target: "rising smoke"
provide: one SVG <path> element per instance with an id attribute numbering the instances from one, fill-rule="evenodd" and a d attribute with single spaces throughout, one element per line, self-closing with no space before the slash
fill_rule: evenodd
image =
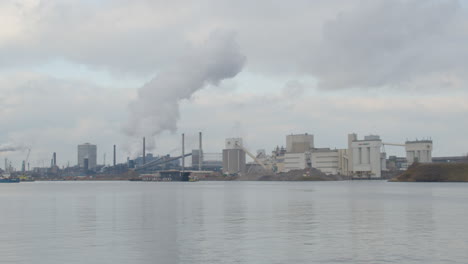
<path id="1" fill-rule="evenodd" d="M 130 113 L 128 122 L 124 130 L 128 136 L 136 137 L 149 136 L 155 136 L 164 131 L 176 132 L 177 126 L 177 122 L 180 117 L 179 105 L 181 100 L 188 99 L 197 91 L 208 85 L 218 85 L 222 80 L 234 77 L 241 71 L 247 58 L 241 53 L 234 36 L 232 32 L 224 32 L 216 31 L 211 34 L 208 39 L 198 46 L 194 48 L 185 56 L 179 60 L 170 68 L 162 72 L 138 90 L 138 98 L 129 104 Z M 155 147 L 150 145 L 148 149 Z"/>
<path id="2" fill-rule="evenodd" d="M 5 144 L 0 145 L 0 153 L 7 152 L 22 151 L 26 149 L 27 147 L 22 145 L 18 145 L 9 143 Z"/>

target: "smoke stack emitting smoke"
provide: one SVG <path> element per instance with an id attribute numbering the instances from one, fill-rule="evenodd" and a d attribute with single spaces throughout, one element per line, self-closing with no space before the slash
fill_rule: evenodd
<path id="1" fill-rule="evenodd" d="M 125 128 L 126 134 L 133 137 L 155 136 L 164 131 L 176 132 L 177 126 L 177 122 L 180 118 L 179 107 L 180 101 L 184 99 L 188 99 L 197 91 L 208 85 L 218 85 L 222 80 L 234 77 L 241 71 L 247 58 L 241 54 L 233 33 L 216 31 L 210 35 L 208 39 L 199 46 L 195 48 L 185 57 L 180 60 L 172 67 L 167 70 L 162 72 L 138 90 L 138 98 L 129 105 L 130 111 L 129 120 Z M 154 148 L 154 146 L 149 146 L 148 149 Z"/>

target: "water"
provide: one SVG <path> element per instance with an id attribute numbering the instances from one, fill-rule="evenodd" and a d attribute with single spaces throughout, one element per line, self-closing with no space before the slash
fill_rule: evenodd
<path id="1" fill-rule="evenodd" d="M 352 182 L 206 182 L 184 183 L 100 182 L 40 182 L 13 184 L 0 184 L 0 263 L 213 263 L 468 263 L 468 183 L 390 183 L 379 181 L 356 181 Z"/>

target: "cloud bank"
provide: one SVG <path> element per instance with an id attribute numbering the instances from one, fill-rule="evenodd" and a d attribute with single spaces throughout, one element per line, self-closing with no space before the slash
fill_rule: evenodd
<path id="1" fill-rule="evenodd" d="M 425 78 L 431 80 L 432 86 L 447 88 L 459 88 L 459 80 L 466 81 L 468 45 L 467 17 L 459 2 L 452 0 L 423 1 L 413 0 L 378 0 L 376 1 L 363 1 L 351 11 L 339 14 L 333 19 L 327 21 L 323 26 L 322 37 L 305 64 L 311 74 L 318 78 L 320 87 L 333 89 L 346 88 L 404 87 L 421 85 Z M 424 91 L 428 87 L 417 87 Z"/>
<path id="2" fill-rule="evenodd" d="M 464 120 L 468 110 L 462 104 L 468 100 L 468 16 L 466 2 L 454 0 L 299 0 L 293 1 L 259 0 L 252 6 L 252 1 L 204 0 L 197 1 L 127 0 L 82 1 L 64 0 L 6 0 L 0 2 L 0 117 L 2 142 L 25 142 L 33 147 L 31 159 L 49 161 L 51 151 L 59 153 L 59 163 L 69 159 L 73 165 L 76 158 L 76 145 L 87 141 L 98 144 L 99 157 L 104 152 L 111 153 L 113 144 L 122 145 L 131 137 L 158 135 L 158 143 L 162 153 L 179 145 L 179 138 L 161 131 L 202 131 L 210 137 L 212 151 L 220 151 L 225 136 L 236 136 L 232 128 L 235 123 L 245 131 L 247 141 L 258 143 L 261 148 L 282 143 L 285 133 L 307 132 L 325 135 L 332 143 L 348 132 L 379 133 L 386 137 L 395 134 L 394 142 L 402 137 L 433 136 L 437 143 L 434 153 L 457 154 L 468 148 L 463 142 L 463 131 L 467 130 Z M 219 98 L 220 89 L 201 89 L 218 83 L 238 89 Z M 232 30 L 236 35 L 223 34 L 206 39 L 208 34 L 218 28 Z M 18 151 L 7 154 L 20 160 L 24 155 Z M 248 66 L 243 68 L 242 58 L 248 58 Z M 209 120 L 198 121 L 201 116 L 210 116 Z M 127 134 L 123 135 L 121 128 L 125 125 Z M 117 159 L 126 159 L 122 152 Z"/>

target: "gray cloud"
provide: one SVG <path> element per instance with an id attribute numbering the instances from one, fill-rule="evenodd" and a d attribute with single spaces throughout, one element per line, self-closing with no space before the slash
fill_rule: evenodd
<path id="1" fill-rule="evenodd" d="M 207 0 L 194 1 L 130 0 L 100 1 L 74 1 L 70 0 L 24 1 L 9 0 L 0 2 L 0 103 L 0 123 L 5 124 L 0 133 L 5 142 L 22 142 L 34 139 L 32 159 L 50 159 L 50 151 L 57 150 L 74 163 L 76 144 L 88 141 L 99 144 L 100 152 L 116 143 L 120 145 L 128 141 L 119 128 L 127 116 L 126 106 L 136 93 L 133 88 L 101 87 L 89 82 L 90 76 L 75 74 L 79 80 L 62 79 L 63 71 L 74 71 L 82 67 L 112 73 L 110 78 L 126 74 L 135 75 L 139 78 L 157 73 L 157 77 L 141 88 L 131 109 L 127 132 L 135 137 L 157 134 L 162 149 L 172 149 L 179 144 L 179 138 L 158 131 L 175 131 L 178 125 L 186 132 L 206 129 L 211 139 L 205 143 L 216 152 L 222 147 L 224 136 L 233 134 L 232 127 L 237 121 L 246 131 L 246 139 L 262 148 L 282 143 L 284 134 L 307 131 L 328 136 L 330 145 L 344 134 L 358 128 L 360 133 L 385 131 L 404 137 L 419 136 L 429 130 L 429 135 L 451 138 L 436 148 L 439 153 L 461 152 L 463 137 L 456 134 L 467 129 L 463 121 L 468 109 L 460 107 L 460 99 L 466 99 L 468 47 L 466 6 L 455 0 L 420 1 L 412 0 L 304 0 L 290 1 L 268 0 L 249 1 Z M 236 40 L 249 61 L 247 78 L 235 80 L 238 91 L 227 91 L 228 95 L 218 96 L 214 92 L 199 88 L 233 76 L 240 70 L 239 50 L 234 41 L 221 37 L 217 44 L 205 40 L 210 31 L 219 28 L 231 29 L 237 33 Z M 317 82 L 324 89 L 400 87 L 399 94 L 392 94 L 396 99 L 377 100 L 377 104 L 391 107 L 380 111 L 378 106 L 363 107 L 377 98 L 370 95 L 363 100 L 350 97 L 332 100 L 338 92 L 360 97 L 365 91 L 352 90 L 327 93 L 314 99 L 306 96 L 312 91 L 302 92 Z M 32 72 L 55 60 L 65 60 L 67 66 L 46 77 L 28 74 L 9 79 L 10 70 Z M 257 88 L 268 91 L 258 79 L 268 79 L 267 86 L 276 81 L 297 80 L 286 84 L 281 96 L 259 95 Z M 437 94 L 447 96 L 443 107 L 438 107 L 436 98 L 420 98 L 418 94 L 443 90 Z M 203 56 L 226 62 L 231 67 L 224 68 L 204 63 Z M 210 117 L 201 126 L 196 114 Z M 446 108 L 456 108 L 456 113 L 442 112 Z M 23 160 L 21 153 L 7 153 Z M 414 101 L 407 95 L 418 95 Z M 179 113 L 178 105 L 181 100 L 183 105 Z M 248 89 L 253 90 L 247 94 L 240 92 Z M 457 94 L 451 92 L 455 89 L 463 91 Z M 214 116 L 213 109 L 223 117 Z M 174 64 L 174 58 L 183 58 Z M 406 127 L 404 132 L 397 124 Z M 207 104 L 197 104 L 197 99 Z M 375 120 L 371 127 L 368 120 Z"/>
<path id="2" fill-rule="evenodd" d="M 152 73 L 160 67 L 171 61 L 172 57 L 190 44 L 184 33 L 182 16 L 187 13 L 179 8 L 181 4 L 164 5 L 163 1 L 151 3 L 147 1 L 103 1 L 99 3 L 92 1 L 52 1 L 32 1 L 28 4 L 16 1 L 8 1 L 0 5 L 0 14 L 4 16 L 0 20 L 4 26 L 11 29 L 9 34 L 0 34 L 0 55 L 2 59 L 0 67 L 40 65 L 45 62 L 62 59 L 87 66 L 91 68 L 103 68 L 115 73 Z"/>
<path id="3" fill-rule="evenodd" d="M 376 1 L 363 1 L 351 11 L 341 13 L 334 19 L 330 20 L 324 25 L 321 40 L 304 63 L 310 73 L 318 78 L 320 87 L 325 88 L 344 88 L 355 87 L 362 88 L 392 86 L 413 86 L 426 79 L 431 79 L 433 86 L 456 86 L 457 79 L 465 79 L 465 73 L 468 68 L 467 58 L 468 50 L 468 34 L 466 30 L 467 20 L 466 13 L 462 8 L 458 1 L 452 0 L 429 1 L 407 0 L 378 0 Z"/>
<path id="4" fill-rule="evenodd" d="M 0 75 L 0 100 L 2 104 L 0 111 L 0 123 L 4 124 L 0 130 L 0 137 L 4 143 L 0 145 L 1 149 L 10 150 L 14 149 L 17 151 L 1 152 L 1 156 L 16 162 L 17 167 L 26 156 L 25 150 L 31 147 L 31 166 L 45 165 L 50 164 L 51 152 L 57 152 L 60 166 L 66 165 L 68 160 L 72 166 L 76 164 L 76 145 L 85 142 L 97 143 L 99 153 L 111 153 L 113 144 L 119 144 L 125 141 L 119 130 L 122 117 L 126 115 L 125 106 L 132 95 L 132 90 L 97 86 L 88 82 L 72 80 L 59 79 L 35 73 L 16 73 Z M 119 160 L 125 158 L 119 145 Z"/>
<path id="5" fill-rule="evenodd" d="M 48 61 L 62 59 L 93 68 L 105 69 L 117 74 L 151 74 L 165 68 L 167 64 L 195 42 L 202 40 L 211 31 L 218 28 L 225 28 L 239 32 L 238 40 L 249 60 L 249 66 L 257 71 L 278 73 L 298 70 L 297 61 L 310 51 L 310 46 L 319 35 L 323 20 L 334 16 L 336 12 L 345 8 L 350 4 L 342 0 L 313 1 L 299 0 L 292 3 L 282 1 L 258 0 L 253 8 L 251 1 L 222 1 L 203 0 L 195 2 L 187 1 L 148 1 L 144 0 L 88 1 L 66 1 L 60 0 L 36 1 L 26 4 L 12 0 L 0 3 L 0 23 L 11 32 L 3 34 L 0 30 L 0 67 L 40 65 Z"/>
<path id="6" fill-rule="evenodd" d="M 241 71 L 246 60 L 245 56 L 241 54 L 238 46 L 234 39 L 234 34 L 220 31 L 216 31 L 205 41 L 193 49 L 177 62 L 169 69 L 160 73 L 152 80 L 138 90 L 138 98 L 130 104 L 130 115 L 129 120 L 125 128 L 125 132 L 130 136 L 154 136 L 159 134 L 164 131 L 175 132 L 180 115 L 179 110 L 179 105 L 181 100 L 191 98 L 192 94 L 201 89 L 206 85 L 218 85 L 222 80 L 234 77 Z"/>
<path id="7" fill-rule="evenodd" d="M 51 60 L 62 59 L 93 68 L 105 69 L 118 74 L 153 74 L 162 70 L 183 52 L 216 28 L 227 28 L 238 32 L 238 41 L 244 53 L 249 59 L 249 71 L 277 75 L 292 73 L 309 75 L 317 79 L 321 88 L 339 88 L 400 87 L 427 90 L 427 86 L 450 88 L 466 87 L 467 79 L 463 73 L 467 71 L 468 38 L 467 34 L 468 16 L 465 8 L 456 0 L 365 0 L 345 1 L 341 0 L 313 1 L 300 0 L 292 2 L 259 0 L 253 9 L 250 1 L 218 1 L 204 0 L 194 3 L 187 1 L 131 1 L 125 0 L 96 2 L 92 1 L 58 1 L 50 0 L 27 5 L 9 1 L 0 6 L 0 21 L 8 31 L 0 35 L 0 67 L 30 65 L 38 65 Z"/>

